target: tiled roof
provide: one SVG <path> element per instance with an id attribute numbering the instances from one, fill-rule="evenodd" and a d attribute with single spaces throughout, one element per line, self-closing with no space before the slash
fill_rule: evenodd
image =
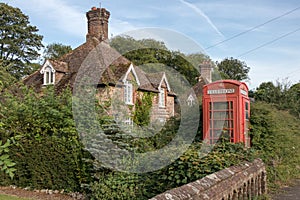
<path id="1" fill-rule="evenodd" d="M 54 69 L 59 72 L 66 72 L 70 71 L 68 69 L 68 64 L 65 62 L 57 60 L 49 60 L 49 61 Z"/>
<path id="2" fill-rule="evenodd" d="M 55 70 L 62 75 L 61 79 L 56 83 L 56 88 L 59 92 L 64 88 L 68 87 L 73 88 L 76 78 L 81 66 L 85 62 L 89 62 L 88 58 L 89 58 L 91 52 L 95 54 L 96 59 L 98 59 L 98 63 L 93 61 L 89 63 L 92 67 L 87 69 L 86 73 L 93 74 L 93 70 L 97 70 L 106 65 L 110 65 L 103 73 L 99 80 L 98 84 L 110 84 L 114 85 L 118 83 L 127 72 L 131 63 L 130 61 L 121 55 L 115 50 L 105 43 L 100 43 L 104 45 L 99 46 L 100 42 L 94 38 L 94 40 L 90 40 L 81 45 L 69 53 L 57 60 L 49 60 L 49 61 Z M 135 71 L 138 79 L 140 83 L 139 89 L 142 90 L 155 92 L 159 92 L 158 89 L 164 74 L 163 72 L 150 74 L 146 74 L 143 70 L 136 66 L 133 67 Z M 23 80 L 26 85 L 30 85 L 39 91 L 43 84 L 43 75 L 38 70 L 27 78 Z"/>
<path id="3" fill-rule="evenodd" d="M 147 76 L 151 83 L 155 89 L 159 89 L 158 88 L 163 78 L 164 72 L 160 72 L 156 73 L 153 73 L 147 74 Z"/>

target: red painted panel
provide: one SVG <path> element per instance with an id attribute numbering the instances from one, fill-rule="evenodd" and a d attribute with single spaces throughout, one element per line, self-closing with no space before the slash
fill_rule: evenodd
<path id="1" fill-rule="evenodd" d="M 214 144 L 217 140 L 217 138 L 221 135 L 229 137 L 231 142 L 237 143 L 242 142 L 248 147 L 250 144 L 250 140 L 248 136 L 248 131 L 250 112 L 250 103 L 248 95 L 248 88 L 245 83 L 233 80 L 221 80 L 205 85 L 203 89 L 203 138 L 206 142 L 210 144 Z"/>

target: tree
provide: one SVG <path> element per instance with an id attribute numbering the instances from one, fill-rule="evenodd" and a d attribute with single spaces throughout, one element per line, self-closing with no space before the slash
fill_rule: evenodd
<path id="1" fill-rule="evenodd" d="M 30 25 L 29 17 L 22 13 L 21 9 L 12 7 L 4 3 L 0 3 L 0 59 L 3 60 L 5 66 L 7 71 L 18 79 L 22 77 L 31 73 L 33 69 L 31 66 L 31 62 L 38 58 L 40 49 L 43 46 L 41 42 L 43 37 L 41 35 L 37 34 L 38 30 L 35 26 Z"/>
<path id="2" fill-rule="evenodd" d="M 3 62 L 0 58 L 0 92 L 16 81 L 14 77 L 6 71 L 6 67 L 4 67 Z"/>
<path id="3" fill-rule="evenodd" d="M 297 83 L 290 87 L 291 88 L 287 91 L 287 95 L 289 99 L 288 104 L 292 114 L 293 114 L 300 118 L 300 83 Z"/>
<path id="4" fill-rule="evenodd" d="M 249 78 L 248 74 L 250 69 L 246 64 L 246 63 L 237 59 L 235 59 L 231 57 L 232 58 L 226 58 L 222 61 L 219 64 L 217 61 L 217 68 L 220 73 L 222 78 L 225 79 L 231 79 L 240 81 L 245 80 L 249 80 Z"/>
<path id="5" fill-rule="evenodd" d="M 64 45 L 60 43 L 54 43 L 47 45 L 47 46 L 44 51 L 44 59 L 57 59 L 66 54 L 72 51 L 72 50 L 71 46 L 67 45 Z"/>
<path id="6" fill-rule="evenodd" d="M 172 68 L 184 76 L 188 82 L 192 85 L 196 84 L 197 79 L 195 78 L 199 76 L 199 72 L 196 67 L 205 59 L 207 59 L 207 56 L 202 54 L 195 54 L 185 55 L 178 51 L 172 51 L 168 50 L 164 43 L 153 39 L 134 40 L 134 38 L 127 36 L 123 37 L 119 36 L 110 41 L 111 46 L 113 47 L 136 65 L 140 66 L 143 65 L 142 69 L 149 73 L 157 72 L 161 69 L 160 67 L 154 68 L 160 64 L 168 66 Z M 153 63 L 158 65 L 146 65 L 149 64 L 153 64 Z M 200 62 L 197 64 L 196 64 L 198 60 Z"/>
<path id="7" fill-rule="evenodd" d="M 136 40 L 133 38 L 129 36 L 119 36 L 112 38 L 110 42 L 110 45 L 118 51 L 119 53 L 124 54 L 135 50 L 149 48 L 154 48 L 158 49 L 167 50 L 167 48 L 163 42 L 157 41 L 152 39 L 148 39 Z"/>
<path id="8" fill-rule="evenodd" d="M 268 103 L 278 103 L 279 100 L 281 96 L 281 91 L 279 87 L 274 85 L 273 82 L 264 82 L 259 85 L 259 86 L 256 90 L 255 95 L 255 99 L 260 101 L 264 101 Z"/>
<path id="9" fill-rule="evenodd" d="M 264 102 L 275 104 L 277 108 L 282 109 L 290 109 L 293 103 L 292 103 L 295 98 L 295 93 L 289 88 L 291 88 L 290 83 L 287 79 L 282 81 L 276 81 L 276 83 L 270 82 L 264 82 L 259 85 L 254 94 L 255 99 L 261 101 L 266 101 Z"/>

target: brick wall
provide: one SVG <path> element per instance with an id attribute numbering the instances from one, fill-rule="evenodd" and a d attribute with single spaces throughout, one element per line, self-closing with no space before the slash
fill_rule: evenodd
<path id="1" fill-rule="evenodd" d="M 246 162 L 242 164 L 237 166 L 233 166 L 210 175 L 196 181 L 171 190 L 165 192 L 150 199 L 151 200 L 207 200 L 238 200 L 253 199 L 258 196 L 266 194 L 267 190 L 266 181 L 266 173 L 265 166 L 261 159 L 257 159 L 252 162 Z"/>

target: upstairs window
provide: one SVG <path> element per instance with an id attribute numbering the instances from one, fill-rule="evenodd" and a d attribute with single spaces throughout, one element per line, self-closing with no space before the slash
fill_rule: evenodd
<path id="1" fill-rule="evenodd" d="M 160 91 L 159 94 L 159 107 L 165 107 L 166 104 L 165 99 L 165 89 L 164 88 L 160 88 L 159 91 Z"/>
<path id="2" fill-rule="evenodd" d="M 128 82 L 130 81 L 125 81 L 124 86 L 124 102 L 127 104 L 131 104 L 132 106 L 133 102 L 133 87 L 132 83 Z"/>
<path id="3" fill-rule="evenodd" d="M 43 67 L 42 71 L 41 69 L 41 74 L 43 74 L 44 75 L 43 80 L 43 85 L 53 85 L 55 82 L 55 70 L 50 66 L 45 66 L 47 67 Z"/>

